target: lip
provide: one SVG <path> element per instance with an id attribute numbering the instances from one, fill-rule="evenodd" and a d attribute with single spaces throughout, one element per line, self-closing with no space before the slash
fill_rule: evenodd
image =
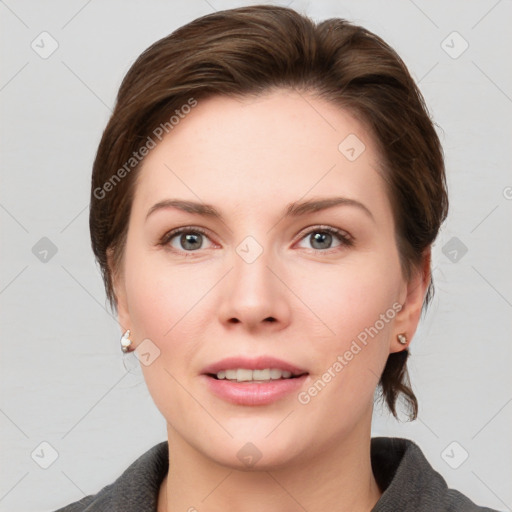
<path id="1" fill-rule="evenodd" d="M 271 369 L 273 368 L 288 371 L 297 376 L 308 373 L 305 369 L 300 368 L 290 363 L 270 356 L 260 356 L 256 358 L 236 357 L 226 358 L 205 367 L 201 372 L 203 375 L 214 374 L 227 369 L 236 369 L 241 368 L 255 370 Z"/>
<path id="2" fill-rule="evenodd" d="M 255 358 L 239 357 L 231 357 L 223 359 L 204 368 L 201 376 L 210 391 L 220 398 L 237 405 L 244 405 L 253 406 L 270 404 L 301 388 L 309 375 L 306 370 L 288 362 L 269 356 L 260 356 Z M 216 379 L 213 375 L 222 370 L 239 368 L 255 370 L 272 369 L 279 369 L 291 372 L 295 377 L 287 379 L 278 379 L 265 382 L 235 382 L 224 379 Z"/>
<path id="3" fill-rule="evenodd" d="M 211 392 L 222 399 L 237 405 L 255 406 L 260 405 L 267 405 L 285 397 L 291 393 L 296 392 L 304 385 L 305 381 L 309 378 L 309 374 L 304 374 L 295 378 L 273 380 L 266 382 L 234 382 L 223 379 L 219 380 L 206 374 L 200 376 L 205 382 Z"/>

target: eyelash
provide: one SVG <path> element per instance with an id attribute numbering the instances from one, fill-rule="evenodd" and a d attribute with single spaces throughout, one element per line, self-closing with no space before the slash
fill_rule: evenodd
<path id="1" fill-rule="evenodd" d="M 315 253 L 328 255 L 335 251 L 341 247 L 352 247 L 354 244 L 354 239 L 344 231 L 333 227 L 320 225 L 321 226 L 316 226 L 303 234 L 299 240 L 300 241 L 313 233 L 328 233 L 333 235 L 341 242 L 341 246 L 335 248 L 323 250 L 317 249 L 309 249 Z M 166 233 L 160 240 L 158 245 L 164 246 L 173 252 L 183 253 L 187 257 L 196 257 L 196 251 L 183 251 L 170 248 L 169 243 L 173 238 L 184 233 L 200 233 L 208 238 L 209 238 L 208 233 L 202 228 L 191 226 L 187 226 L 185 227 L 177 228 Z"/>

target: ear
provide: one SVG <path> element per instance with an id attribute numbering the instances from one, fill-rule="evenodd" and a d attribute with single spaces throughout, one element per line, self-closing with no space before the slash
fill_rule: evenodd
<path id="1" fill-rule="evenodd" d="M 416 331 L 421 315 L 424 299 L 429 285 L 431 281 L 431 248 L 430 246 L 424 250 L 420 267 L 416 269 L 410 280 L 404 284 L 401 299 L 402 308 L 395 317 L 395 322 L 394 329 L 390 346 L 390 353 L 402 351 L 408 347 Z M 401 344 L 397 338 L 397 334 L 405 334 L 407 340 L 407 344 Z"/>
<path id="2" fill-rule="evenodd" d="M 114 262 L 113 252 L 112 248 L 107 248 L 107 260 L 112 278 L 112 283 L 114 290 L 119 325 L 122 333 L 131 328 L 131 323 L 129 315 L 124 278 L 122 269 L 116 269 Z"/>

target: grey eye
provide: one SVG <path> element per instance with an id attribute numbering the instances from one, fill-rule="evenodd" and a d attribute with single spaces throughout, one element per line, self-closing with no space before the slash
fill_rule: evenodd
<path id="1" fill-rule="evenodd" d="M 329 233 L 319 231 L 309 235 L 311 243 L 314 249 L 328 249 L 333 240 L 333 236 Z"/>
<path id="2" fill-rule="evenodd" d="M 202 247 L 202 239 L 203 235 L 200 233 L 187 233 L 182 235 L 178 238 L 182 248 L 188 250 L 196 250 Z"/>
<path id="3" fill-rule="evenodd" d="M 164 238 L 163 243 L 171 246 L 175 251 L 190 252 L 196 251 L 203 248 L 205 240 L 209 240 L 208 236 L 204 233 L 196 228 L 195 229 L 187 228 L 181 228 L 167 234 Z"/>

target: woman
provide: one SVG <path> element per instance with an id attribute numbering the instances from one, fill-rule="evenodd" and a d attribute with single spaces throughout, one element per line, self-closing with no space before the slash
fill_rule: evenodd
<path id="1" fill-rule="evenodd" d="M 448 209 L 442 149 L 421 95 L 397 53 L 369 31 L 337 18 L 317 24 L 288 8 L 257 6 L 214 13 L 191 22 L 148 48 L 131 67 L 120 88 L 116 106 L 100 143 L 93 168 L 90 219 L 92 246 L 103 273 L 107 295 L 122 327 L 121 349 L 125 352 L 136 350 L 151 395 L 167 423 L 168 439 L 141 456 L 112 484 L 60 511 L 292 510 L 383 511 L 484 510 L 457 491 L 449 489 L 412 441 L 396 438 L 371 438 L 371 421 L 376 388 L 396 417 L 398 399 L 403 398 L 411 419 L 416 418 L 418 403 L 409 383 L 406 365 L 409 347 L 423 310 L 431 297 L 430 250 Z"/>

